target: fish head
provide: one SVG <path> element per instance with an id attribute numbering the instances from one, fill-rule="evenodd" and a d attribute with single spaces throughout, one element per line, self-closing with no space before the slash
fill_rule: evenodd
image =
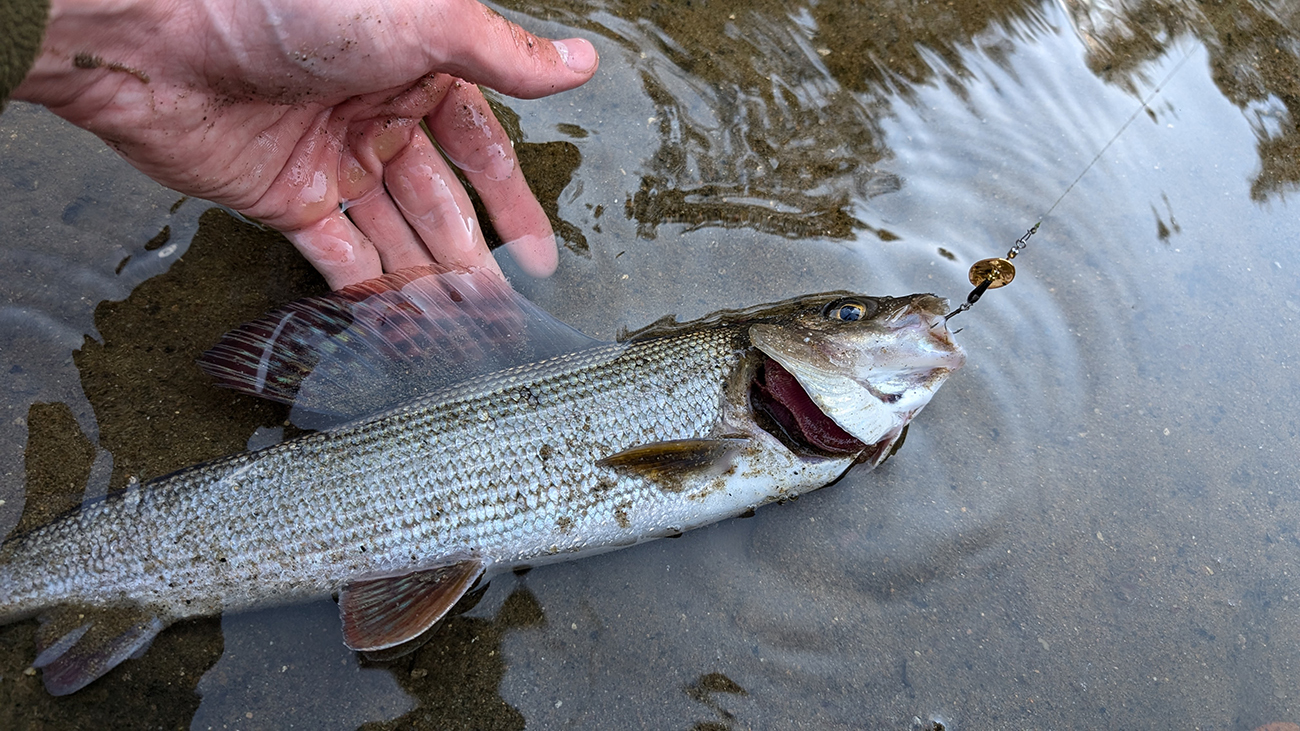
<path id="1" fill-rule="evenodd" d="M 965 355 L 946 326 L 947 301 L 926 293 L 900 297 L 875 297 L 837 292 L 792 300 L 783 310 L 748 327 L 750 344 L 762 354 L 750 391 L 750 405 L 757 422 L 799 455 L 840 457 L 855 454 L 857 462 L 875 466 L 886 458 L 910 421 L 924 408 L 944 381 L 964 364 Z"/>

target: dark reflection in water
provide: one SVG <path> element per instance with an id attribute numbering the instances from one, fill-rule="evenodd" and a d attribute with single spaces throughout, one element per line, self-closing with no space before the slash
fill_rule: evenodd
<path id="1" fill-rule="evenodd" d="M 637 236 L 652 239 L 663 223 L 750 229 L 790 237 L 850 238 L 865 226 L 853 213 L 853 202 L 896 189 L 898 180 L 873 168 L 882 155 L 873 108 L 877 101 L 856 99 L 854 92 L 867 82 L 861 66 L 847 78 L 840 75 L 862 49 L 838 42 L 860 36 L 822 37 L 823 13 L 877 16 L 855 5 L 818 4 L 805 8 L 736 2 L 704 3 L 632 2 L 517 6 L 526 13 L 563 18 L 577 26 L 611 38 L 640 57 L 632 63 L 656 114 L 647 121 L 661 139 L 658 149 L 644 159 L 639 188 L 626 203 L 625 214 L 637 222 Z M 911 83 L 909 71 L 898 77 L 898 70 L 872 87 L 879 96 Z M 839 30 L 859 23 L 835 17 Z M 912 44 L 904 28 L 899 46 Z"/>
<path id="2" fill-rule="evenodd" d="M 748 693 L 740 686 L 724 674 L 715 672 L 704 674 L 684 689 L 687 696 L 711 709 L 720 720 L 698 722 L 692 726 L 692 731 L 725 731 L 735 728 L 734 724 L 737 719 L 737 714 L 728 708 L 732 701 L 746 697 Z"/>
<path id="3" fill-rule="evenodd" d="M 1300 430 L 1290 369 L 1300 308 L 1293 221 L 1248 201 L 1284 204 L 1300 177 L 1297 7 L 1290 3 L 1078 2 L 857 3 L 664 2 L 516 3 L 523 21 L 557 38 L 585 31 L 602 43 L 602 72 L 589 88 L 554 100 L 496 105 L 566 252 L 551 283 L 518 282 L 533 296 L 598 336 L 672 312 L 686 316 L 840 285 L 877 292 L 928 289 L 961 296 L 969 262 L 1004 250 L 1109 140 L 1151 87 L 1187 52 L 1192 59 L 1069 197 L 1027 254 L 1023 278 L 967 315 L 970 364 L 922 417 L 897 460 L 818 494 L 675 540 L 492 582 L 478 607 L 465 607 L 412 656 L 366 663 L 342 648 L 331 603 L 181 624 L 163 633 L 150 651 L 70 698 L 51 699 L 25 670 L 33 655 L 33 621 L 0 629 L 0 727 L 155 726 L 438 728 L 931 728 L 1196 726 L 1247 729 L 1268 720 L 1297 720 L 1299 512 L 1293 479 Z M 210 210 L 196 235 L 170 193 L 135 196 L 125 173 L 18 154 L 10 145 L 0 157 L 4 196 L 3 406 L 0 460 L 15 477 L 0 488 L 5 525 L 42 523 L 90 494 L 243 448 L 256 429 L 283 425 L 283 410 L 211 388 L 192 362 L 224 330 L 323 285 L 280 239 Z M 66 146 L 61 127 L 22 137 Z M 1219 107 L 1249 123 L 1243 146 Z M 1226 152 L 1254 148 L 1258 170 Z"/>
<path id="4" fill-rule="evenodd" d="M 33 403 L 27 413 L 28 440 L 24 455 L 24 466 L 28 480 L 25 509 L 20 522 L 14 529 L 16 533 L 32 530 L 79 506 L 93 466 L 96 448 L 82 432 L 71 409 L 64 403 Z"/>
<path id="5" fill-rule="evenodd" d="M 391 670 L 403 689 L 421 702 L 415 709 L 388 722 L 367 724 L 361 728 L 371 731 L 409 729 L 474 729 L 506 731 L 525 728 L 525 717 L 497 696 L 497 688 L 506 668 L 506 659 L 502 651 L 501 640 L 508 631 L 545 626 L 545 618 L 533 595 L 520 586 L 513 590 L 491 620 L 461 616 L 448 619 L 427 644 L 416 652 L 400 659 L 376 665 Z"/>
<path id="6" fill-rule="evenodd" d="M 970 77 L 961 52 L 975 48 L 1006 68 L 1018 37 L 1047 29 L 1036 2 L 927 3 L 812 3 L 806 6 L 739 2 L 598 2 L 594 3 L 523 3 L 513 6 L 532 15 L 564 19 L 572 25 L 607 36 L 641 56 L 636 64 L 645 95 L 654 102 L 660 147 L 645 159 L 640 186 L 624 206 L 640 238 L 652 239 L 662 223 L 753 229 L 782 236 L 848 238 L 864 230 L 890 240 L 854 215 L 854 204 L 897 189 L 900 180 L 874 166 L 891 154 L 881 139 L 879 123 L 897 100 L 913 101 L 916 87 L 941 82 L 960 97 Z M 1206 44 L 1220 91 L 1249 116 L 1259 138 L 1260 173 L 1252 183 L 1251 195 L 1259 200 L 1300 182 L 1300 25 L 1295 7 L 1262 3 L 1115 2 L 1076 0 L 1065 3 L 1089 49 L 1088 64 L 1101 77 L 1132 91 L 1145 76 L 1144 69 L 1188 35 Z"/>
<path id="7" fill-rule="evenodd" d="M 1142 67 L 1158 59 L 1185 38 L 1195 38 L 1208 50 L 1214 80 L 1221 93 L 1246 115 L 1257 138 L 1260 171 L 1251 182 L 1251 198 L 1261 200 L 1300 186 L 1300 4 L 1251 0 L 1235 2 L 1197 2 L 1189 0 L 1065 0 L 1076 29 L 1088 47 L 1087 66 L 1107 81 L 1132 89 L 1143 76 Z"/>

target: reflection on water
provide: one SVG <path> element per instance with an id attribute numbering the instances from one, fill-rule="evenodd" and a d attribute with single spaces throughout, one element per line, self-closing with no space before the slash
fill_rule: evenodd
<path id="1" fill-rule="evenodd" d="M 1131 87 L 1142 77 L 1141 69 L 1187 37 L 1196 38 L 1210 54 L 1209 63 L 1216 86 L 1224 96 L 1243 111 L 1256 137 L 1260 168 L 1251 181 L 1251 197 L 1260 200 L 1300 186 L 1300 38 L 1300 5 L 1287 2 L 1244 2 L 1212 4 L 1180 0 L 1064 0 L 1075 27 L 1088 49 L 1087 66 L 1107 81 Z"/>
<path id="2" fill-rule="evenodd" d="M 969 263 L 1004 252 L 1106 147 L 1018 260 L 1019 278 L 961 317 L 970 362 L 917 421 L 902 452 L 874 473 L 854 473 L 830 489 L 677 539 L 498 579 L 414 655 L 379 663 L 343 651 L 330 603 L 183 624 L 164 633 L 150 652 L 68 699 L 50 699 L 23 670 L 31 660 L 33 622 L 0 629 L 0 727 L 145 723 L 240 728 L 283 726 L 403 728 L 920 728 L 937 718 L 948 728 L 1193 726 L 1249 729 L 1269 721 L 1300 721 L 1293 669 L 1300 664 L 1300 495 L 1294 483 L 1300 430 L 1291 356 L 1300 344 L 1300 255 L 1286 195 L 1300 179 L 1297 122 L 1300 36 L 1294 4 L 1265 2 L 855 3 L 521 3 L 512 7 L 539 33 L 595 35 L 603 58 L 598 79 L 568 96 L 499 106 L 566 251 L 556 277 L 518 286 L 566 320 L 601 338 L 672 312 L 683 317 L 825 289 L 965 296 Z M 21 106 L 0 115 L 0 127 L 28 142 L 0 152 L 7 193 L 3 327 L 6 418 L 0 422 L 0 517 L 35 524 L 91 493 L 240 448 L 258 427 L 281 425 L 284 411 L 211 389 L 191 363 L 221 331 L 321 285 L 278 238 L 153 188 L 95 155 L 59 156 L 78 139 Z M 1108 149 L 1106 145 L 1175 67 L 1179 69 Z"/>
<path id="3" fill-rule="evenodd" d="M 613 41 L 631 62 L 626 71 L 652 106 L 644 124 L 658 136 L 657 150 L 638 161 L 640 184 L 623 206 L 625 215 L 637 221 L 637 237 L 652 240 L 663 223 L 748 229 L 790 237 L 853 238 L 864 226 L 852 214 L 851 201 L 894 190 L 898 181 L 877 173 L 872 166 L 880 157 L 871 110 L 837 79 L 830 64 L 834 53 L 819 36 L 818 7 L 798 9 L 729 2 L 692 5 L 630 2 L 568 7 L 567 15 L 580 25 Z M 550 15 L 555 9 L 524 5 L 523 10 Z"/>

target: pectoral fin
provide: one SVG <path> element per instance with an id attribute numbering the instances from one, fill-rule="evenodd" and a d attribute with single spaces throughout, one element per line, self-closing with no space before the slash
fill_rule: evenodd
<path id="1" fill-rule="evenodd" d="M 741 438 L 674 440 L 636 446 L 597 461 L 597 465 L 628 473 L 635 474 L 658 483 L 666 489 L 676 491 L 682 489 L 682 479 L 692 476 L 707 476 L 723 473 L 733 462 L 734 457 L 746 440 Z"/>
<path id="2" fill-rule="evenodd" d="M 42 681 L 51 695 L 65 695 L 75 692 L 103 675 L 127 658 L 141 655 L 152 640 L 167 624 L 158 614 L 137 605 L 118 608 L 111 608 L 64 605 L 40 615 L 37 636 L 38 655 L 32 665 L 42 670 Z"/>
<path id="3" fill-rule="evenodd" d="M 473 558 L 401 575 L 351 581 L 340 592 L 339 605 L 346 646 L 357 651 L 373 652 L 395 647 L 418 637 L 447 613 L 483 573 L 485 565 L 481 559 Z"/>

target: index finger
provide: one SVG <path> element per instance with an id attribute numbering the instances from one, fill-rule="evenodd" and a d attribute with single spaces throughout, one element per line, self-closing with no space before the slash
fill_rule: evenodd
<path id="1" fill-rule="evenodd" d="M 551 224 L 524 177 L 511 141 L 477 86 L 458 81 L 451 88 L 443 102 L 426 118 L 431 133 L 447 158 L 460 170 L 479 196 L 494 229 L 521 267 L 531 276 L 545 277 L 554 272 L 558 263 L 558 252 Z"/>

